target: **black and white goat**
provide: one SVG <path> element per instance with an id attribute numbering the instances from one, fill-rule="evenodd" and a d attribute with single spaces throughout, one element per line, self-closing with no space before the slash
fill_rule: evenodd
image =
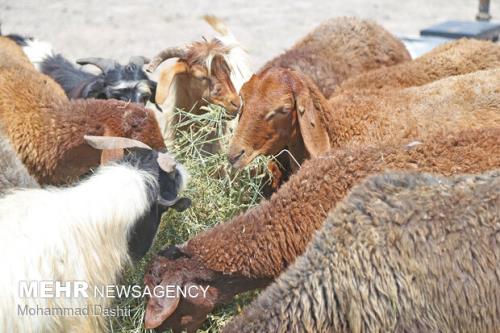
<path id="1" fill-rule="evenodd" d="M 156 83 L 150 79 L 142 68 L 149 60 L 140 56 L 132 56 L 127 65 L 122 65 L 114 60 L 94 57 L 80 59 L 76 61 L 79 65 L 93 65 L 100 69 L 101 73 L 97 75 L 78 68 L 60 54 L 54 54 L 50 44 L 31 38 L 18 35 L 7 35 L 21 47 L 30 60 L 39 71 L 51 77 L 62 87 L 69 98 L 76 99 L 82 98 L 115 99 L 145 104 L 149 101 L 154 102 L 156 90 Z"/>
<path id="2" fill-rule="evenodd" d="M 161 213 L 171 207 L 181 211 L 189 207 L 190 200 L 176 196 L 184 187 L 188 177 L 183 168 L 168 154 L 154 151 L 141 142 L 131 139 L 103 137 L 86 137 L 87 143 L 96 149 L 111 149 L 122 152 L 126 149 L 123 159 L 115 164 L 100 167 L 95 174 L 73 187 L 19 190 L 0 199 L 0 242 L 2 246 L 0 261 L 9 269 L 0 275 L 0 332 L 100 332 L 106 329 L 104 321 L 101 316 L 68 316 L 63 313 L 57 313 L 56 309 L 106 307 L 111 299 L 94 295 L 90 290 L 115 284 L 123 267 L 133 259 L 141 258 L 150 247 L 159 224 Z M 86 297 L 68 297 L 64 296 L 51 298 L 37 297 L 24 297 L 18 292 L 22 281 L 58 281 L 62 283 L 78 281 L 85 282 L 89 289 Z M 27 308 L 52 309 L 51 315 L 33 315 L 19 316 L 19 311 Z"/>

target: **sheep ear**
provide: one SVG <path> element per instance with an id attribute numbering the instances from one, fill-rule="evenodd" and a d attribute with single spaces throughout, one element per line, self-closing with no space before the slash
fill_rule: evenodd
<path id="1" fill-rule="evenodd" d="M 163 104 L 165 101 L 169 93 L 171 85 L 176 75 L 188 72 L 188 65 L 184 62 L 178 61 L 170 67 L 163 69 L 158 80 L 156 91 L 156 95 L 155 99 L 157 104 Z"/>
<path id="2" fill-rule="evenodd" d="M 174 313 L 178 306 L 180 301 L 179 293 L 175 293 L 175 297 L 158 297 L 152 293 L 147 303 L 144 320 L 144 325 L 146 329 L 153 329 L 158 327 Z M 182 278 L 177 274 L 161 281 L 160 285 L 164 287 L 169 286 L 180 286 L 182 283 Z M 153 282 L 153 277 L 148 274 L 145 278 L 145 283 L 152 292 L 155 286 Z M 165 295 L 165 289 L 161 292 Z"/>
<path id="3" fill-rule="evenodd" d="M 304 81 L 300 79 L 300 83 L 296 84 L 294 88 L 295 105 L 301 134 L 306 148 L 311 157 L 315 157 L 329 150 L 331 146 L 329 136 L 320 113 L 323 112 L 321 103 L 320 96 L 314 96 L 314 94 Z"/>

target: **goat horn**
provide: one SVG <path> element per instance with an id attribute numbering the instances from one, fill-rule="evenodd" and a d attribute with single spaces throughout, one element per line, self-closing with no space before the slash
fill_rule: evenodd
<path id="1" fill-rule="evenodd" d="M 172 157 L 167 153 L 159 153 L 158 155 L 157 162 L 161 169 L 168 173 L 174 172 L 175 171 L 176 163 L 175 159 Z"/>
<path id="2" fill-rule="evenodd" d="M 132 56 L 129 61 L 129 63 L 133 64 L 140 68 L 142 68 L 143 65 L 149 63 L 150 61 L 150 59 L 143 56 Z"/>
<path id="3" fill-rule="evenodd" d="M 177 47 L 172 47 L 165 49 L 155 56 L 149 64 L 146 69 L 146 71 L 151 73 L 164 61 L 170 58 L 181 57 L 185 57 L 186 53 L 185 49 Z"/>
<path id="4" fill-rule="evenodd" d="M 80 65 L 84 65 L 91 64 L 97 67 L 103 72 L 105 72 L 112 69 L 116 66 L 116 62 L 114 60 L 96 57 L 90 57 L 88 58 L 82 58 L 77 60 L 76 62 Z"/>
<path id="5" fill-rule="evenodd" d="M 152 150 L 152 148 L 140 141 L 128 138 L 118 137 L 93 136 L 86 135 L 85 134 L 84 139 L 87 144 L 96 149 L 103 150 L 121 149 L 132 148 L 142 148 Z"/>

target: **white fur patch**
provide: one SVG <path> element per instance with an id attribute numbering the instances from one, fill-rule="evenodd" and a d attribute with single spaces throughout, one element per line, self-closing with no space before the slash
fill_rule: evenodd
<path id="1" fill-rule="evenodd" d="M 124 89 L 136 88 L 142 93 L 151 93 L 149 86 L 145 80 L 134 80 L 130 81 L 120 81 L 119 84 L 113 86 L 113 89 L 117 90 Z"/>
<path id="2" fill-rule="evenodd" d="M 182 164 L 177 163 L 176 168 L 176 169 L 179 173 L 181 177 L 181 183 L 179 187 L 178 192 L 181 192 L 185 190 L 191 178 L 190 175 L 186 169 Z"/>
<path id="3" fill-rule="evenodd" d="M 230 79 L 236 91 L 239 92 L 243 84 L 250 79 L 253 73 L 250 69 L 250 63 L 248 54 L 241 46 L 234 37 L 227 36 L 217 37 L 225 46 L 229 47 L 230 51 L 226 54 L 223 55 L 224 60 L 228 66 L 230 71 Z M 216 54 L 212 54 L 207 57 L 205 65 L 208 70 L 208 75 L 211 76 L 211 67 L 213 58 Z"/>
<path id="4" fill-rule="evenodd" d="M 412 148 L 414 147 L 422 144 L 422 142 L 418 141 L 413 141 L 405 145 L 406 148 Z"/>
<path id="5" fill-rule="evenodd" d="M 53 52 L 51 44 L 47 42 L 41 41 L 34 39 L 30 40 L 26 40 L 27 46 L 22 47 L 24 52 L 30 61 L 34 65 L 37 70 L 40 70 L 40 65 L 43 61 L 45 59 L 50 56 L 53 56 Z"/>

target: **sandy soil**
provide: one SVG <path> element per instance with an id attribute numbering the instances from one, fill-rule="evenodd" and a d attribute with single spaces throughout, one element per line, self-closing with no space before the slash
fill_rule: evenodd
<path id="1" fill-rule="evenodd" d="M 214 14 L 225 20 L 238 38 L 249 50 L 255 68 L 287 48 L 321 21 L 334 16 L 351 15 L 374 19 L 391 31 L 399 35 L 417 35 L 420 29 L 447 19 L 473 19 L 477 11 L 478 0 L 466 0 L 441 1 L 433 0 L 381 0 L 377 1 L 355 0 L 344 1 L 326 0 L 293 1 L 233 0 L 183 0 L 143 0 L 139 1 L 119 0 L 62 0 L 0 0 L 0 20 L 4 33 L 19 33 L 28 34 L 53 43 L 55 50 L 74 60 L 80 57 L 94 56 L 111 57 L 125 62 L 132 55 L 151 56 L 164 47 L 184 44 L 204 36 L 212 36 L 211 28 L 199 18 L 205 14 Z M 500 0 L 492 0 L 491 12 L 495 19 L 500 19 Z"/>

